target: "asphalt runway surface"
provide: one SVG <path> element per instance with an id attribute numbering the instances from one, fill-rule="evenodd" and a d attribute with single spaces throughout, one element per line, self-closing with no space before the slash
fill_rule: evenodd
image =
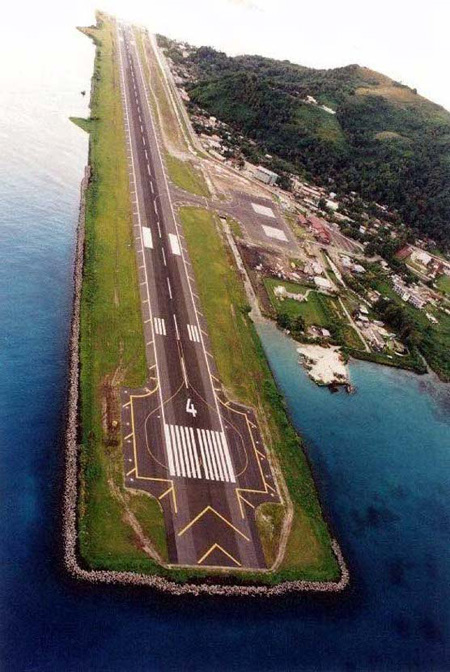
<path id="1" fill-rule="evenodd" d="M 201 308 L 182 230 L 178 223 L 160 147 L 159 132 L 154 122 L 144 71 L 131 29 L 118 25 L 119 61 L 127 143 L 127 152 L 133 213 L 133 228 L 136 250 L 148 373 L 147 385 L 140 390 L 122 389 L 121 394 L 121 412 L 126 487 L 145 491 L 157 498 L 162 506 L 167 534 L 169 563 L 174 565 L 261 568 L 266 565 L 255 521 L 256 507 L 263 502 L 280 502 L 279 493 L 253 410 L 226 400 L 210 349 L 207 326 Z"/>

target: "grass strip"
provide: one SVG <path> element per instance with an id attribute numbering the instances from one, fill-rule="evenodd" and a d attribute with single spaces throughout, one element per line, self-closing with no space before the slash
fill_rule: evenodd
<path id="1" fill-rule="evenodd" d="M 79 545 L 82 558 L 89 567 L 129 566 L 153 569 L 154 563 L 142 550 L 135 533 L 125 519 L 126 506 L 132 501 L 141 500 L 140 509 L 147 509 L 145 523 L 149 536 L 157 538 L 162 519 L 161 511 L 143 495 L 132 495 L 123 488 L 123 461 L 120 440 L 118 390 L 121 385 L 140 386 L 145 383 L 146 367 L 143 333 L 133 239 L 122 108 L 114 24 L 99 13 L 96 28 L 83 29 L 97 44 L 94 69 L 90 120 L 78 124 L 90 133 L 89 151 L 92 174 L 86 197 L 86 236 L 81 307 L 80 378 L 82 435 L 81 440 L 79 516 Z M 148 520 L 151 509 L 153 524 Z"/>

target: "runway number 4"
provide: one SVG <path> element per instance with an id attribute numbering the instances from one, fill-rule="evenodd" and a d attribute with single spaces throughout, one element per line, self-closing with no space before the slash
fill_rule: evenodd
<path id="1" fill-rule="evenodd" d="M 193 417 L 196 417 L 197 413 L 197 410 L 192 402 L 192 401 L 189 397 L 186 404 L 186 412 L 192 414 Z"/>

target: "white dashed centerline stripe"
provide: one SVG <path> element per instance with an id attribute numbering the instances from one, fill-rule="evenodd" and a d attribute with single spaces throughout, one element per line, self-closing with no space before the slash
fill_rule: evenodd
<path id="1" fill-rule="evenodd" d="M 180 340 L 180 336 L 178 327 L 177 320 L 175 314 L 173 316 L 177 340 Z"/>
<path id="2" fill-rule="evenodd" d="M 172 295 L 172 291 L 170 281 L 168 277 L 166 278 L 167 282 L 168 288 L 170 298 L 172 301 L 173 296 Z"/>
<path id="3" fill-rule="evenodd" d="M 163 260 L 164 265 L 167 266 L 166 258 L 164 248 L 162 247 L 161 249 Z"/>

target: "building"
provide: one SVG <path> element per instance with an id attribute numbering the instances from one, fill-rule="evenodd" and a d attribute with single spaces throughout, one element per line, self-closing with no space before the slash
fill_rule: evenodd
<path id="1" fill-rule="evenodd" d="M 402 261 L 409 257 L 410 256 L 412 251 L 410 247 L 406 245 L 398 251 L 395 255 L 397 259 Z"/>
<path id="2" fill-rule="evenodd" d="M 417 294 L 412 293 L 409 297 L 409 303 L 410 303 L 415 307 L 419 309 L 422 309 L 426 304 L 427 302 L 428 301 Z"/>
<path id="3" fill-rule="evenodd" d="M 327 291 L 332 289 L 332 285 L 330 281 L 328 279 L 320 277 L 321 276 L 315 276 L 314 278 L 314 282 L 317 288 L 323 290 Z"/>
<path id="4" fill-rule="evenodd" d="M 411 256 L 411 260 L 422 265 L 422 266 L 427 267 L 427 266 L 432 259 L 431 255 L 422 250 L 414 250 Z"/>
<path id="5" fill-rule="evenodd" d="M 258 166 L 254 173 L 254 177 L 260 181 L 266 184 L 273 185 L 275 184 L 279 176 L 274 172 L 269 170 L 262 166 Z"/>
<path id="6" fill-rule="evenodd" d="M 318 241 L 324 244 L 329 244 L 331 241 L 331 237 L 328 229 L 324 220 L 314 215 L 309 215 L 308 220 L 312 232 Z"/>

